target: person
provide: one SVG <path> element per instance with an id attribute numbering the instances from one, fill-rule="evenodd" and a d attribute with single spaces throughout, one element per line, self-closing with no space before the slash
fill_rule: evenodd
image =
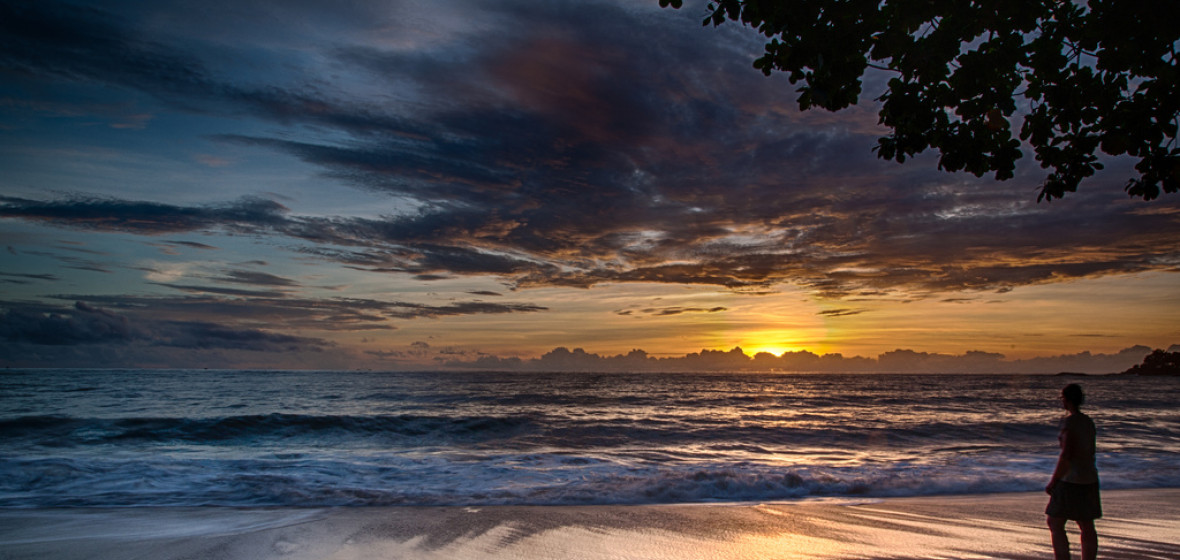
<path id="1" fill-rule="evenodd" d="M 1051 478 L 1045 490 L 1051 497 L 1045 512 L 1051 533 L 1055 560 L 1070 560 L 1069 543 L 1065 528 L 1068 519 L 1075 521 L 1081 534 L 1081 551 L 1083 560 L 1094 560 L 1097 556 L 1098 541 L 1094 521 L 1102 516 L 1098 474 L 1095 463 L 1096 445 L 1096 428 L 1092 419 L 1079 410 L 1086 398 L 1079 384 L 1069 384 L 1061 391 L 1061 405 L 1069 413 L 1061 420 L 1058 438 L 1061 451 Z"/>

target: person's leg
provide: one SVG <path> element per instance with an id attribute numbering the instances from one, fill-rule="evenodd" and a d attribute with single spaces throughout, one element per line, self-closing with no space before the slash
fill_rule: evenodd
<path id="1" fill-rule="evenodd" d="M 1053 546 L 1055 560 L 1070 560 L 1070 551 L 1067 533 L 1065 532 L 1066 519 L 1061 517 L 1048 516 L 1047 523 L 1050 529 L 1052 546 Z"/>
<path id="2" fill-rule="evenodd" d="M 1094 524 L 1094 520 L 1078 520 L 1077 523 L 1081 536 L 1081 554 L 1083 560 L 1095 560 L 1097 556 L 1098 541 L 1096 531 Z"/>

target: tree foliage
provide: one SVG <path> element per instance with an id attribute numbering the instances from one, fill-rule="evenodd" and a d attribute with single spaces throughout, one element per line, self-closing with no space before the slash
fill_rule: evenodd
<path id="1" fill-rule="evenodd" d="M 1148 200 L 1180 190 L 1180 151 L 1176 134 L 1180 121 L 1180 71 L 1176 68 L 1180 33 L 1180 1 L 1096 0 L 1085 2 L 1058 0 L 718 0 L 708 3 L 704 24 L 717 26 L 731 20 L 755 28 L 769 39 L 753 66 L 768 75 L 775 71 L 787 73 L 791 84 L 800 83 L 798 105 L 803 110 L 818 107 L 835 112 L 859 101 L 863 77 L 870 67 L 893 73 L 880 100 L 880 123 L 892 130 L 873 148 L 879 157 L 900 162 L 931 147 L 940 153 L 939 169 L 1011 179 L 1024 144 L 1032 149 L 1042 168 L 1050 170 L 1037 200 L 1060 198 L 1103 167 L 1098 152 L 1137 158 L 1136 176 L 1125 185 L 1128 194 Z M 660 6 L 680 8 L 683 0 L 660 0 Z M 1017 135 L 1010 123 L 1021 121 Z"/>
<path id="2" fill-rule="evenodd" d="M 1123 373 L 1129 374 L 1146 375 L 1163 375 L 1180 376 L 1180 352 L 1167 352 L 1161 349 L 1156 349 L 1152 353 L 1145 357 L 1142 363 L 1134 366 Z"/>

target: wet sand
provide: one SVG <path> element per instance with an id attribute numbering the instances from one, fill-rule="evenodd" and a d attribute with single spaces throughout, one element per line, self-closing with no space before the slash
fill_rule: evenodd
<path id="1" fill-rule="evenodd" d="M 213 559 L 236 560 L 297 559 L 763 559 L 1043 559 L 1052 558 L 1042 512 L 1047 496 L 1032 493 L 748 505 L 419 507 L 311 508 L 219 508 L 0 509 L 0 559 Z M 1180 489 L 1105 491 L 1105 518 L 1098 522 L 1102 559 L 1180 559 Z M 1077 530 L 1071 526 L 1070 533 L 1076 548 Z"/>

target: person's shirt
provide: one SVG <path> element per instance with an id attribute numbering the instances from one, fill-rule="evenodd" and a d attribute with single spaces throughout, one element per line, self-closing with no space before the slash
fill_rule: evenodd
<path id="1" fill-rule="evenodd" d="M 1091 418 L 1083 413 L 1078 412 L 1069 415 L 1062 419 L 1058 438 L 1062 453 L 1068 461 L 1069 469 L 1062 481 L 1078 484 L 1089 484 L 1099 482 L 1095 463 L 1096 447 L 1096 430 L 1095 425 Z"/>

